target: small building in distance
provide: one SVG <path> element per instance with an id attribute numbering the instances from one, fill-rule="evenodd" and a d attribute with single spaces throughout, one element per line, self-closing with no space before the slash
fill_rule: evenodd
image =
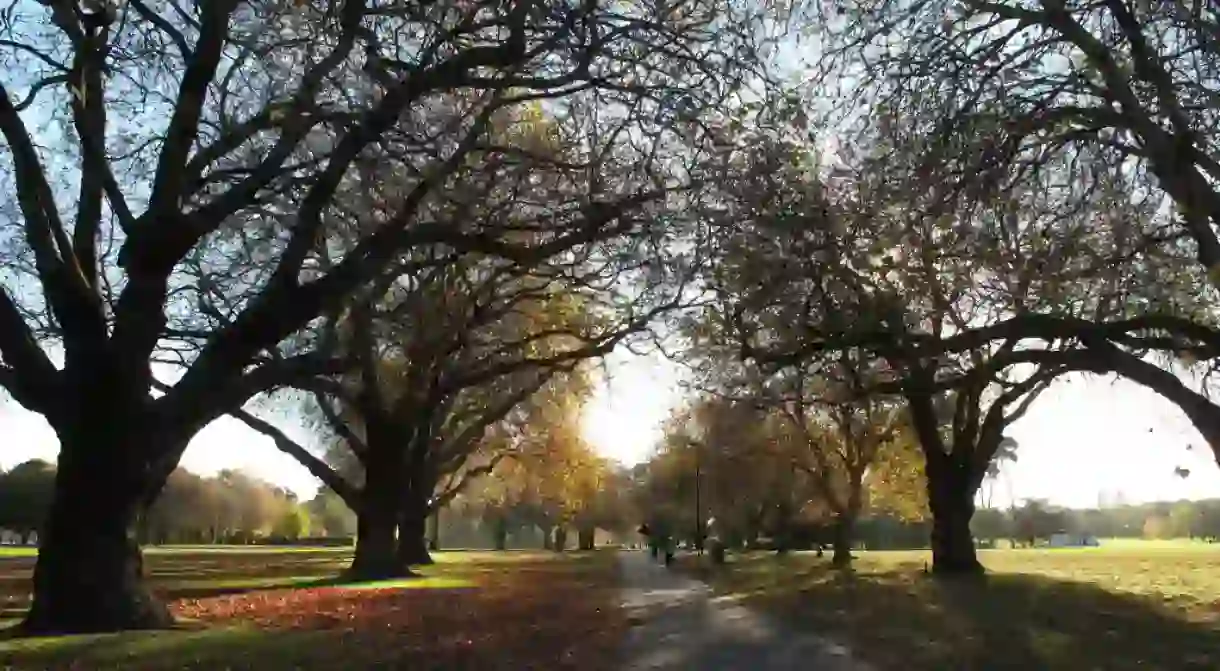
<path id="1" fill-rule="evenodd" d="M 1053 548 L 1066 547 L 1100 547 L 1100 542 L 1096 537 L 1091 535 L 1083 535 L 1063 533 L 1055 533 L 1050 537 L 1048 545 Z"/>

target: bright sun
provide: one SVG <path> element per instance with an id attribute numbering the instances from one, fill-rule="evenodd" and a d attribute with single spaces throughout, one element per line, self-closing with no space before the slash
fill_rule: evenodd
<path id="1" fill-rule="evenodd" d="M 586 407 L 583 418 L 583 435 L 605 456 L 631 466 L 646 460 L 661 437 L 663 425 L 678 398 L 677 378 L 673 365 L 658 357 L 615 354 L 607 360 L 605 370 L 607 380 L 601 384 Z"/>

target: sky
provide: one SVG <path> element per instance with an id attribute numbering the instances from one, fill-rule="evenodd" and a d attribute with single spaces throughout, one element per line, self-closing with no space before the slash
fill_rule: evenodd
<path id="1" fill-rule="evenodd" d="M 1030 411 L 1008 433 L 1018 442 L 1018 462 L 1005 465 L 991 504 L 1005 506 L 1010 499 L 1045 498 L 1056 504 L 1077 507 L 1098 505 L 1099 500 L 1133 502 L 1220 497 L 1220 471 L 1209 448 L 1176 407 L 1136 384 L 1111 378 L 1076 375 L 1054 385 L 1033 404 Z M 606 362 L 607 377 L 585 409 L 584 432 L 603 454 L 629 464 L 646 460 L 660 438 L 664 422 L 681 399 L 678 367 L 658 357 L 615 353 Z M 206 427 L 189 446 L 181 465 L 194 472 L 207 475 L 225 468 L 238 468 L 295 490 L 303 499 L 313 496 L 318 484 L 297 462 L 276 450 L 272 442 L 235 421 L 222 419 Z M 43 419 L 6 400 L 0 407 L 0 463 L 5 469 L 32 457 L 53 460 L 57 447 L 55 436 Z M 267 416 L 296 439 L 308 445 L 311 436 L 285 414 Z M 1192 470 L 1185 480 L 1173 474 L 1177 466 Z"/>

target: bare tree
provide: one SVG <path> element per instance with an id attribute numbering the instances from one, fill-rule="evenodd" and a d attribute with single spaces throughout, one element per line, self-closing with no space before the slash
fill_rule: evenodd
<path id="1" fill-rule="evenodd" d="M 1062 0 L 889 0 L 870 4 L 831 2 L 834 17 L 828 17 L 822 77 L 852 76 L 861 94 L 839 106 L 855 124 L 870 124 L 865 133 L 905 148 L 906 164 L 918 176 L 920 197 L 932 202 L 961 195 L 975 201 L 992 199 L 1015 185 L 1073 175 L 1077 192 L 1117 172 L 1131 179 L 1130 199 L 1168 200 L 1177 212 L 1173 226 L 1187 237 L 1201 266 L 1211 273 L 1220 261 L 1220 199 L 1215 184 L 1220 175 L 1216 75 L 1220 70 L 1220 40 L 1215 36 L 1219 18 L 1204 2 L 1117 0 L 1069 2 Z"/>
<path id="2" fill-rule="evenodd" d="M 208 0 L 185 8 L 171 0 L 84 4 L 69 0 L 17 4 L 2 17 L 0 127 L 6 150 L 0 172 L 17 199 L 3 218 L 11 260 L 0 297 L 0 383 L 22 405 L 45 416 L 61 440 L 56 492 L 35 575 L 34 603 L 25 625 L 30 632 L 109 630 L 167 625 L 169 613 L 144 587 L 132 527 L 138 510 L 155 496 L 197 430 L 258 393 L 327 371 L 332 363 L 311 353 L 301 331 L 417 246 L 434 245 L 528 262 L 641 225 L 620 221 L 626 203 L 657 199 L 691 178 L 672 157 L 674 117 L 711 105 L 756 71 L 757 12 L 728 3 L 691 2 L 663 15 L 647 5 L 439 2 L 399 7 L 362 1 L 287 3 L 276 0 Z M 437 198 L 477 169 L 491 116 L 501 109 L 540 99 L 560 100 L 576 96 L 623 120 L 622 142 L 653 158 L 612 196 L 593 186 L 570 216 L 553 219 L 525 239 L 469 221 L 457 226 L 430 216 Z M 335 244 L 331 229 L 343 193 L 369 164 L 393 167 L 404 185 L 376 222 L 349 245 Z M 181 361 L 181 376 L 155 398 L 153 361 L 168 354 Z"/>
<path id="3" fill-rule="evenodd" d="M 657 248 L 642 255 L 633 251 L 639 243 L 628 235 L 620 241 L 629 247 L 625 254 L 616 244 L 570 253 L 529 265 L 470 255 L 463 262 L 427 263 L 363 299 L 329 326 L 335 356 L 349 362 L 350 372 L 339 379 L 320 378 L 300 386 L 314 390 L 315 410 L 344 449 L 340 464 L 326 464 L 266 422 L 243 412 L 237 415 L 301 461 L 360 513 L 353 575 L 364 578 L 401 574 L 410 565 L 430 561 L 422 536 L 426 518 L 476 478 L 490 473 L 504 457 L 520 457 L 520 430 L 509 430 L 516 422 L 530 417 L 528 409 L 539 392 L 572 382 L 582 362 L 605 355 L 621 343 L 646 335 L 657 317 L 688 303 L 686 285 L 699 255 L 688 252 L 680 260 Z M 521 207 L 507 209 L 518 222 Z M 649 271 L 650 264 L 665 266 L 663 272 Z M 341 473 L 343 464 L 353 465 L 352 473 Z"/>

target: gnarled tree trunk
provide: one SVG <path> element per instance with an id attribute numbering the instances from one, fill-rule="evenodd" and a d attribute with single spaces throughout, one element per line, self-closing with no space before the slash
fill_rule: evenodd
<path id="1" fill-rule="evenodd" d="M 424 507 L 413 506 L 400 514 L 398 525 L 398 560 L 403 566 L 428 565 L 434 563 L 427 547 L 427 528 L 428 510 Z"/>
<path id="2" fill-rule="evenodd" d="M 433 561 L 427 547 L 428 519 L 432 511 L 428 501 L 435 487 L 432 481 L 428 481 L 417 471 L 423 468 L 417 464 L 412 472 L 407 476 L 405 486 L 400 490 L 398 508 L 398 560 L 403 566 L 430 565 Z"/>
<path id="3" fill-rule="evenodd" d="M 410 574 L 406 566 L 399 561 L 396 550 L 397 546 L 395 536 L 396 525 L 393 514 L 384 510 L 371 509 L 360 512 L 358 516 L 355 553 L 352 564 L 347 573 L 347 578 L 355 580 L 376 580 L 399 577 Z"/>
<path id="4" fill-rule="evenodd" d="M 972 486 L 966 469 L 955 463 L 946 455 L 945 459 L 929 460 L 927 466 L 927 484 L 930 510 L 933 518 L 931 540 L 933 555 L 933 573 L 944 576 L 969 575 L 981 575 L 985 570 L 977 558 L 970 522 L 975 510 L 974 497 L 975 490 Z"/>
<path id="5" fill-rule="evenodd" d="M 398 526 L 399 494 L 402 486 L 401 467 L 389 459 L 377 459 L 375 455 L 369 454 L 371 459 L 366 468 L 365 483 L 362 493 L 360 508 L 357 512 L 357 531 L 355 555 L 346 577 L 356 580 L 376 580 L 401 577 L 411 575 L 407 565 L 399 559 L 395 533 Z"/>
<path id="6" fill-rule="evenodd" d="M 145 502 L 157 495 L 165 481 L 143 458 L 150 456 L 150 427 L 125 422 L 119 413 L 106 417 L 110 408 L 94 410 L 68 425 L 56 427 L 61 444 L 55 483 L 55 496 L 42 533 L 34 580 L 34 601 L 22 628 L 32 634 L 101 632 L 169 627 L 174 622 L 165 604 L 150 592 L 144 581 L 142 557 L 136 535 L 139 514 Z"/>

